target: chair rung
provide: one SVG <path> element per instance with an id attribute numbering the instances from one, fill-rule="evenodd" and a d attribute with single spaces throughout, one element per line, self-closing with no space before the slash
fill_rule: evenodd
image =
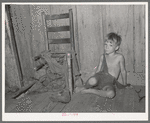
<path id="1" fill-rule="evenodd" d="M 56 15 L 52 15 L 50 16 L 51 15 L 46 15 L 45 19 L 47 20 L 51 20 L 60 19 L 69 18 L 69 13 L 66 13 L 57 15 L 55 14 Z"/>
<path id="2" fill-rule="evenodd" d="M 71 43 L 70 40 L 70 38 L 66 38 L 62 39 L 50 39 L 49 43 L 50 42 L 49 44 L 60 44 Z"/>
<path id="3" fill-rule="evenodd" d="M 61 26 L 59 27 L 48 27 L 47 30 L 49 32 L 56 32 L 65 31 L 69 31 L 70 30 L 70 26 Z"/>

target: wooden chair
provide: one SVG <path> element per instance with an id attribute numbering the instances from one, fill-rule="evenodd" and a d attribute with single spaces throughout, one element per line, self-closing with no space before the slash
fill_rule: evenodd
<path id="1" fill-rule="evenodd" d="M 75 49 L 74 36 L 73 19 L 73 14 L 72 9 L 69 9 L 69 13 L 60 14 L 54 15 L 45 15 L 44 11 L 42 14 L 42 21 L 45 28 L 44 31 L 45 33 L 44 40 L 47 41 L 48 45 L 47 44 L 47 49 L 48 51 L 49 49 L 50 53 L 57 54 L 66 54 L 66 58 L 68 65 L 68 87 L 70 91 L 70 92 L 72 96 L 74 86 L 75 78 L 76 75 L 72 74 L 74 73 L 78 73 L 73 71 L 73 67 L 74 69 L 76 65 L 79 72 L 79 69 L 77 61 L 75 54 L 76 54 Z M 66 43 L 68 44 L 69 42 L 70 46 L 70 51 L 64 52 L 65 51 L 61 52 L 61 51 L 59 52 L 51 51 L 50 46 L 50 45 L 59 44 L 66 44 Z M 49 39 L 48 34 L 50 32 L 62 32 L 62 31 L 64 32 L 69 31 L 70 33 L 70 37 L 68 38 L 53 39 Z M 48 25 L 47 21 L 57 20 L 60 19 L 69 19 L 69 24 L 66 26 L 62 26 L 48 27 Z M 73 62 L 72 60 L 73 58 Z"/>

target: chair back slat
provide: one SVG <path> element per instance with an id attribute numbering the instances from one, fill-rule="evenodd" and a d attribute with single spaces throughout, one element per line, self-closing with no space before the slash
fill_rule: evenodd
<path id="1" fill-rule="evenodd" d="M 71 43 L 70 40 L 70 38 L 64 38 L 60 39 L 51 39 L 49 40 L 49 44 L 62 44 Z"/>
<path id="2" fill-rule="evenodd" d="M 66 31 L 70 31 L 70 26 L 61 26 L 59 27 L 47 27 L 47 32 L 57 32 Z"/>
<path id="3" fill-rule="evenodd" d="M 69 18 L 69 13 L 67 13 L 63 14 L 55 15 L 57 14 L 53 15 L 52 15 L 50 16 L 51 15 L 46 15 L 45 18 L 45 20 L 51 20 L 60 19 Z"/>

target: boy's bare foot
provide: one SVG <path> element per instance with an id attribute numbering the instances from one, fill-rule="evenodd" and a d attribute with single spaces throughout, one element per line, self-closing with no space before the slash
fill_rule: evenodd
<path id="1" fill-rule="evenodd" d="M 76 87 L 75 89 L 75 93 L 81 92 L 81 91 L 85 89 L 83 86 L 81 87 Z"/>
<path id="2" fill-rule="evenodd" d="M 83 94 L 90 93 L 94 90 L 92 89 L 83 89 L 85 90 L 81 90 L 82 95 Z"/>

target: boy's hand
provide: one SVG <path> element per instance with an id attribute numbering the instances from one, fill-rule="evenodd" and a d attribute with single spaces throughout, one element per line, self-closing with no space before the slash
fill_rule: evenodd
<path id="1" fill-rule="evenodd" d="M 95 75 L 97 70 L 96 71 L 97 67 L 94 67 L 93 71 L 91 72 L 91 76 Z"/>

